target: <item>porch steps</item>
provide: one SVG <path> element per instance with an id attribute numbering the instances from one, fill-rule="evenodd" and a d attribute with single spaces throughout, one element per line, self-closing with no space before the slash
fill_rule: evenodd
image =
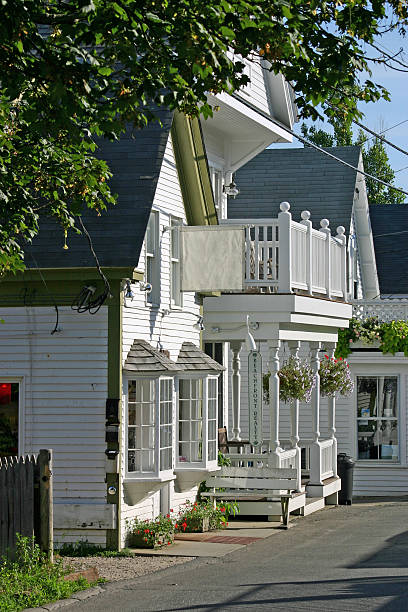
<path id="1" fill-rule="evenodd" d="M 303 516 L 307 516 L 315 512 L 324 508 L 325 506 L 325 501 L 324 497 L 308 497 L 307 496 L 305 505 L 303 509 Z"/>

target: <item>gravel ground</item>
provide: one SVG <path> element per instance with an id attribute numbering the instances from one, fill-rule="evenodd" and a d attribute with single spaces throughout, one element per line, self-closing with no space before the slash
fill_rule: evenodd
<path id="1" fill-rule="evenodd" d="M 100 557 L 63 557 L 64 567 L 69 568 L 73 571 L 77 571 L 91 567 L 96 567 L 100 577 L 110 581 L 116 581 L 129 579 L 158 571 L 178 564 L 185 563 L 196 558 L 194 557 L 163 557 L 155 556 L 150 557 L 142 555 L 141 556 L 108 558 Z"/>

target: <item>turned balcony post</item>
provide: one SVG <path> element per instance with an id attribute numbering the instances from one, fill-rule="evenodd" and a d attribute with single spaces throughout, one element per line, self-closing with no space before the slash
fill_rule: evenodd
<path id="1" fill-rule="evenodd" d="M 328 298 L 331 298 L 331 288 L 332 284 L 331 279 L 331 231 L 329 227 L 329 219 L 322 219 L 320 223 L 321 227 L 320 231 L 326 235 L 325 254 L 325 276 L 326 294 Z"/>
<path id="2" fill-rule="evenodd" d="M 317 485 L 322 485 L 321 474 L 321 452 L 319 439 L 320 437 L 320 381 L 319 370 L 320 366 L 319 353 L 321 346 L 320 342 L 310 342 L 311 361 L 311 365 L 315 378 L 315 386 L 312 393 L 312 432 L 313 440 L 310 451 L 311 455 L 310 467 L 311 471 L 310 476 L 310 484 Z"/>
<path id="3" fill-rule="evenodd" d="M 233 433 L 232 441 L 240 441 L 241 439 L 240 435 L 241 431 L 240 426 L 240 409 L 241 389 L 240 358 L 240 353 L 242 346 L 242 341 L 231 341 L 230 345 L 232 353 L 232 427 L 232 435 Z"/>
<path id="4" fill-rule="evenodd" d="M 269 399 L 270 421 L 270 451 L 277 455 L 281 452 L 279 436 L 279 408 L 280 406 L 279 391 L 280 386 L 278 373 L 280 365 L 279 358 L 280 340 L 268 340 L 269 362 L 269 366 L 271 374 L 269 380 Z"/>
<path id="5" fill-rule="evenodd" d="M 292 293 L 292 268 L 291 249 L 291 228 L 292 216 L 290 212 L 290 204 L 287 202 L 281 202 L 280 207 L 281 212 L 278 215 L 279 243 L 279 262 L 278 285 L 278 293 Z"/>
<path id="6" fill-rule="evenodd" d="M 335 436 L 336 432 L 335 421 L 335 396 L 331 397 L 328 397 L 328 429 L 330 438 L 333 442 L 332 451 L 332 462 L 333 476 L 337 478 L 337 440 Z M 326 349 L 329 359 L 333 359 L 336 345 L 336 343 L 326 343 Z"/>

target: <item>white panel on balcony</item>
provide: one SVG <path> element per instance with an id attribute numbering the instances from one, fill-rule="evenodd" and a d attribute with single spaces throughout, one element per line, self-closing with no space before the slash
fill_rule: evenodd
<path id="1" fill-rule="evenodd" d="M 222 291 L 242 291 L 244 286 L 245 236 L 244 227 L 218 226 L 192 227 L 188 226 L 180 228 L 182 254 L 181 275 L 181 291 L 199 291 L 203 292 Z"/>

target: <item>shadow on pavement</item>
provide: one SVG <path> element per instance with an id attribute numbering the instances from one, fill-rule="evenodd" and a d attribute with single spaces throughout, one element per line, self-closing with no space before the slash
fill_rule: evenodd
<path id="1" fill-rule="evenodd" d="M 360 568 L 408 568 L 408 530 L 386 540 L 385 545 L 379 550 L 373 554 L 359 560 L 358 562 L 348 566 L 347 567 L 351 569 Z"/>
<path id="2" fill-rule="evenodd" d="M 219 600 L 215 603 L 208 603 L 194 604 L 190 606 L 162 608 L 162 612 L 175 612 L 191 610 L 204 610 L 208 611 L 223 610 L 229 608 L 239 610 L 243 609 L 256 610 L 266 605 L 270 610 L 301 609 L 325 612 L 332 610 L 375 610 L 379 612 L 393 612 L 408 610 L 408 582 L 405 576 L 390 576 L 386 578 L 376 577 L 352 579 L 298 582 L 286 582 L 233 585 L 234 589 L 247 589 L 246 592 L 229 599 Z M 382 598 L 393 598 L 387 603 L 374 601 Z"/>

